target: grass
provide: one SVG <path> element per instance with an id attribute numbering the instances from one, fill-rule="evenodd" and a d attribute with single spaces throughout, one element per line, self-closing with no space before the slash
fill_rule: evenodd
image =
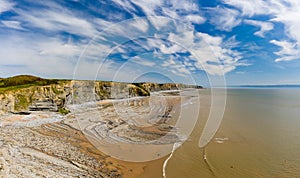
<path id="1" fill-rule="evenodd" d="M 62 94 L 63 92 L 64 91 L 60 91 L 55 87 L 51 87 L 52 91 L 56 94 Z"/>
<path id="2" fill-rule="evenodd" d="M 60 108 L 58 111 L 60 114 L 65 115 L 69 114 L 70 112 L 68 109 L 64 108 Z"/>
<path id="3" fill-rule="evenodd" d="M 27 100 L 27 98 L 23 95 L 17 95 L 16 97 L 17 101 L 15 105 L 15 110 L 19 110 L 26 109 L 28 107 L 29 103 Z"/>
<path id="4" fill-rule="evenodd" d="M 43 86 L 52 84 L 56 84 L 60 81 L 51 79 L 45 79 L 38 77 L 27 75 L 21 75 L 17 76 L 7 78 L 1 79 L 0 80 L 0 93 L 3 93 L 7 91 L 18 90 L 18 89 L 27 88 L 33 86 Z"/>

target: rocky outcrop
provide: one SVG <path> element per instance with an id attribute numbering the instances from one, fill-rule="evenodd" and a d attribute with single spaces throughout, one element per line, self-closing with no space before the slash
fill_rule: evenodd
<path id="1" fill-rule="evenodd" d="M 121 178 L 124 168 L 118 164 L 110 161 L 109 157 L 94 148 L 88 141 L 80 131 L 72 129 L 59 122 L 57 123 L 49 124 L 45 124 L 41 126 L 32 128 L 12 127 L 1 127 L 0 138 L 1 138 L 0 147 L 0 177 L 83 177 L 116 178 Z"/>
<path id="2" fill-rule="evenodd" d="M 179 90 L 187 88 L 194 88 L 199 89 L 203 88 L 202 86 L 192 85 L 183 84 L 169 83 L 165 83 L 161 84 L 155 83 L 146 82 L 142 83 L 137 83 L 136 85 L 141 87 L 150 92 L 166 90 Z"/>
<path id="3" fill-rule="evenodd" d="M 36 101 L 34 102 L 28 107 L 29 111 L 51 111 L 56 112 L 58 111 L 58 107 L 57 107 L 56 103 L 55 103 L 51 100 L 45 100 L 43 101 Z"/>
<path id="4" fill-rule="evenodd" d="M 0 111 L 2 111 L 2 115 L 4 113 L 12 112 L 12 113 L 29 111 L 30 110 L 57 111 L 57 109 L 65 106 L 66 97 L 71 90 L 70 89 L 69 81 L 63 82 L 64 81 L 55 84 L 44 86 L 31 86 L 31 87 L 14 90 L 4 92 L 4 93 L 0 94 Z"/>
<path id="5" fill-rule="evenodd" d="M 54 84 L 43 86 L 33 86 L 4 92 L 0 94 L 0 115 L 6 113 L 10 112 L 14 113 L 18 112 L 37 111 L 57 111 L 70 104 L 79 104 L 107 99 L 119 99 L 140 96 L 149 96 L 150 92 L 164 90 L 175 90 L 185 88 L 200 88 L 197 86 L 178 84 L 159 84 L 146 82 L 144 83 L 135 83 L 131 84 L 118 82 L 92 81 L 72 81 L 62 80 Z"/>

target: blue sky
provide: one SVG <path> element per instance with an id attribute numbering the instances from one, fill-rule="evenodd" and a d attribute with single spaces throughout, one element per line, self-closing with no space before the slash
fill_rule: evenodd
<path id="1" fill-rule="evenodd" d="M 0 0 L 0 77 L 7 77 L 20 74 L 30 74 L 50 78 L 67 78 L 113 80 L 124 81 L 146 81 L 194 83 L 208 85 L 213 80 L 218 81 L 224 78 L 227 85 L 276 84 L 300 84 L 300 1 L 290 0 L 201 0 L 197 1 L 183 0 L 170 1 L 162 0 L 113 0 L 107 1 L 99 0 L 45 0 L 41 1 L 27 0 L 18 1 L 8 0 Z"/>

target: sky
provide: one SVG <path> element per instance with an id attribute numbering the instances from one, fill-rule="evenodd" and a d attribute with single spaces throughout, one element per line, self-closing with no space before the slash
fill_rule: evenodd
<path id="1" fill-rule="evenodd" d="M 60 0 L 17 0 L 0 0 L 0 77 L 7 77 L 23 74 L 29 74 L 49 78 L 58 78 L 140 82 L 140 81 L 194 83 L 206 86 L 219 85 L 261 85 L 284 84 L 300 84 L 300 1 L 292 0 L 200 0 L 196 1 L 186 0 Z"/>

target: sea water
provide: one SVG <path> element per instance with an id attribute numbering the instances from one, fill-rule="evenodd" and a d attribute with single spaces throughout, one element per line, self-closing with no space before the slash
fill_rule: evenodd
<path id="1" fill-rule="evenodd" d="M 198 147 L 199 140 L 211 108 L 211 93 L 209 89 L 205 90 L 200 90 L 200 96 L 201 104 L 198 121 L 191 135 L 187 141 L 173 153 L 173 155 L 168 161 L 165 172 L 166 177 L 175 178 L 189 177 L 193 178 L 202 177 L 241 177 L 245 178 L 262 177 L 300 177 L 300 89 L 295 87 L 291 88 L 261 88 L 258 87 L 254 88 L 241 88 L 227 89 L 227 101 L 224 116 L 220 127 L 213 139 L 205 148 L 207 162 L 203 158 L 204 149 Z M 167 157 L 158 160 L 149 162 L 145 168 L 145 172 L 140 177 L 162 177 L 162 168 L 164 161 Z"/>

